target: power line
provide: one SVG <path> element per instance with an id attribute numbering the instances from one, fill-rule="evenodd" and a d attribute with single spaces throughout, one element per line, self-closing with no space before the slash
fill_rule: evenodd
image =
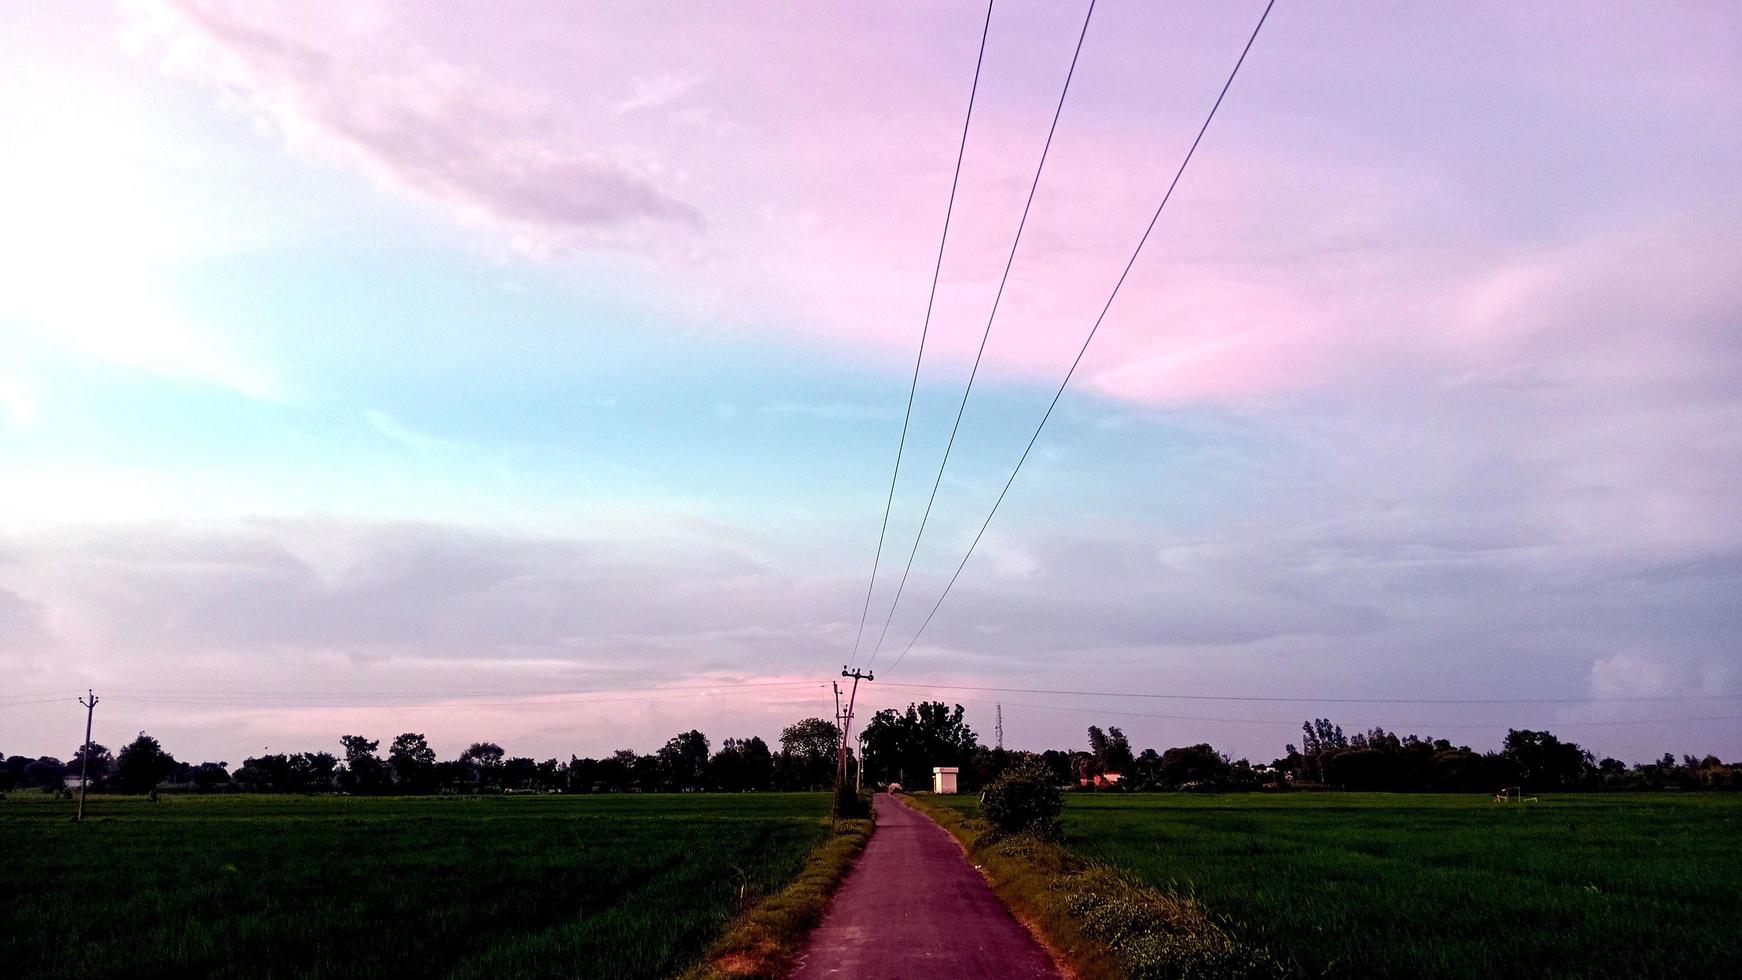
<path id="1" fill-rule="evenodd" d="M 1294 728 L 1299 727 L 1300 721 L 1149 713 L 1101 709 L 1092 707 L 1010 702 L 1001 702 L 1018 707 L 1124 717 L 1181 721 L 1246 724 Z M 1742 720 L 1742 715 L 1675 718 L 1536 722 L 1541 727 L 1597 727 L 1695 723 Z M 1509 722 L 1474 723 L 1408 722 L 1408 727 L 1422 729 L 1482 730 L 1519 726 Z M 983 706 L 995 704 L 988 701 L 966 701 Z"/>
<path id="2" fill-rule="evenodd" d="M 1220 695 L 1052 689 L 942 684 L 885 683 L 886 687 L 905 689 L 1053 695 L 1061 696 L 1131 698 L 1161 700 L 1307 704 L 1492 705 L 1577 705 L 1607 703 L 1655 703 L 1742 700 L 1742 694 L 1620 697 L 1560 698 L 1383 698 Z"/>
<path id="3" fill-rule="evenodd" d="M 635 689 L 631 688 L 565 692 L 549 690 L 449 692 L 376 692 L 190 691 L 179 689 L 120 689 L 120 703 L 194 706 L 241 709 L 363 708 L 455 708 L 634 703 L 687 699 L 748 689 L 807 689 L 823 683 L 818 681 L 782 681 Z M 0 707 L 63 702 L 66 698 L 43 698 L 28 701 L 0 702 Z M 597 697 L 638 691 L 649 692 L 630 696 Z M 474 700 L 493 697 L 511 697 L 515 700 Z"/>
<path id="4" fill-rule="evenodd" d="M 978 53 L 968 106 L 962 129 L 946 212 L 917 353 L 894 466 L 881 524 L 871 577 L 868 583 L 861 619 L 855 639 L 851 662 L 856 663 L 878 571 L 902 459 L 933 309 L 965 151 L 965 146 L 973 112 L 993 7 L 995 0 L 989 0 Z"/>
<path id="5" fill-rule="evenodd" d="M 1061 92 L 1008 255 L 979 345 L 923 515 L 893 600 L 868 663 L 874 663 L 901 599 L 932 511 L 977 375 L 1025 228 L 1075 70 L 1095 7 L 1095 0 L 1090 1 Z"/>
<path id="6" fill-rule="evenodd" d="M 1269 0 L 1253 31 L 1136 246 L 1030 439 L 967 551 L 936 602 L 891 668 L 898 665 L 911 650 L 947 597 L 1001 505 L 1073 376 L 1129 274 L 1196 151 L 1202 139 L 1258 36 L 1276 0 Z"/>
<path id="7" fill-rule="evenodd" d="M 121 703 L 172 705 L 246 709 L 359 708 L 431 708 L 456 709 L 490 707 L 528 707 L 566 705 L 591 705 L 615 703 L 642 703 L 696 698 L 711 693 L 723 693 L 736 688 L 715 688 L 672 694 L 642 695 L 627 697 L 529 697 L 503 701 L 483 701 L 455 698 L 380 701 L 356 700 L 337 701 L 308 699 L 263 701 L 245 697 L 227 696 L 210 696 L 203 698 L 149 696 L 121 697 Z M 758 685 L 788 688 L 809 688 L 820 686 L 821 682 L 793 682 L 780 685 Z"/>
<path id="8" fill-rule="evenodd" d="M 287 691 L 282 689 L 264 690 L 196 690 L 184 688 L 109 688 L 113 693 L 154 695 L 208 695 L 218 697 L 354 698 L 370 699 L 389 698 L 454 698 L 531 695 L 567 695 L 653 693 L 803 686 L 821 682 L 795 681 L 722 681 L 708 684 L 644 687 L 556 689 L 548 687 L 529 689 L 515 689 L 390 691 Z"/>

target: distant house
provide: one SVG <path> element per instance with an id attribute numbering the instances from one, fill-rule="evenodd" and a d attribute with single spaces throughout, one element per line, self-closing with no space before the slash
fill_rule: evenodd
<path id="1" fill-rule="evenodd" d="M 1123 778 L 1123 774 L 1116 772 L 1104 772 L 1091 777 L 1079 777 L 1079 785 L 1083 787 L 1106 788 L 1118 786 Z"/>

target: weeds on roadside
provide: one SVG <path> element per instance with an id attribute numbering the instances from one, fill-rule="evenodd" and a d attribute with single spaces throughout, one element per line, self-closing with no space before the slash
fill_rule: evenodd
<path id="1" fill-rule="evenodd" d="M 700 964 L 681 974 L 681 980 L 724 980 L 728 978 L 774 978 L 787 976 L 810 931 L 820 923 L 832 893 L 849 872 L 869 840 L 873 825 L 871 819 L 845 819 L 838 821 L 827 839 L 812 853 L 799 877 L 789 886 L 755 904 L 738 918 Z"/>
<path id="2" fill-rule="evenodd" d="M 978 818 L 965 818 L 954 809 L 915 801 L 962 842 L 987 875 L 996 893 L 1086 980 L 1130 977 L 1142 980 L 1256 980 L 1283 977 L 1285 968 L 1265 950 L 1235 940 L 1194 899 L 1142 885 L 1106 866 L 1090 864 L 1035 834 L 1001 832 Z"/>

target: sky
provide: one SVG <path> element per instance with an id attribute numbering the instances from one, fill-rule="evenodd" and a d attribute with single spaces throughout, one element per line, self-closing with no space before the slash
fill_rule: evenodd
<path id="1" fill-rule="evenodd" d="M 0 34 L 0 753 L 71 755 L 84 719 L 74 695 L 97 690 L 96 739 L 116 747 L 146 729 L 188 761 L 337 747 L 339 734 L 424 732 L 444 758 L 483 738 L 535 758 L 653 749 L 679 730 L 774 739 L 786 723 L 834 711 L 830 683 L 853 656 L 986 11 L 974 4 L 271 5 L 180 1 L 7 5 Z M 883 649 L 875 649 L 981 335 L 1087 6 L 997 0 L 861 663 L 877 668 L 860 712 L 931 696 L 961 702 L 988 743 L 1000 703 L 1009 747 L 1082 746 L 1087 724 L 1119 725 L 1139 748 L 1209 742 L 1236 756 L 1273 759 L 1309 716 L 1496 747 L 1508 727 L 1545 727 L 1628 762 L 1672 752 L 1742 757 L 1742 24 L 1734 5 L 1279 3 L 1025 467 L 932 625 L 900 656 L 971 542 L 1255 25 L 1263 4 L 1098 4 L 937 501 Z"/>

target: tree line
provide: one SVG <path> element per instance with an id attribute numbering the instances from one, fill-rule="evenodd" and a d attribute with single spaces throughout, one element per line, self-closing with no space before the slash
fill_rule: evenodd
<path id="1" fill-rule="evenodd" d="M 715 751 L 706 735 L 696 729 L 677 734 L 651 755 L 624 748 L 604 758 L 535 759 L 508 755 L 498 743 L 477 741 L 451 760 L 440 760 L 422 733 L 401 733 L 382 752 L 380 740 L 349 734 L 337 739 L 341 752 L 311 751 L 250 756 L 237 768 L 222 760 L 193 763 L 177 760 L 156 738 L 143 731 L 117 753 L 98 743 L 77 747 L 67 763 L 52 757 L 9 756 L 0 763 L 0 791 L 35 788 L 61 792 L 88 770 L 89 787 L 98 792 L 150 793 L 163 789 L 212 792 L 347 793 L 361 795 L 524 792 L 599 792 L 820 790 L 832 784 L 837 763 L 838 728 L 829 721 L 810 717 L 784 728 L 776 750 L 759 737 L 726 738 Z"/>
<path id="2" fill-rule="evenodd" d="M 1742 789 L 1742 764 L 1721 762 L 1716 756 L 1666 755 L 1655 761 L 1631 766 L 1612 758 L 1598 758 L 1575 742 L 1563 741 L 1549 731 L 1509 729 L 1498 751 L 1480 752 L 1447 739 L 1394 733 L 1379 727 L 1349 735 L 1326 718 L 1304 721 L 1300 743 L 1284 745 L 1284 755 L 1264 764 L 1232 758 L 1206 743 L 1137 752 L 1119 727 L 1087 727 L 1087 749 L 1054 749 L 1033 753 L 983 747 L 963 719 L 963 708 L 932 702 L 876 713 L 864 732 L 866 778 L 879 785 L 895 781 L 914 788 L 930 784 L 932 766 L 957 766 L 962 789 L 977 790 L 1017 763 L 1032 760 L 1045 765 L 1058 785 L 1127 790 L 1228 790 L 1306 787 L 1353 790 L 1494 792 L 1509 787 L 1556 790 Z"/>
<path id="3" fill-rule="evenodd" d="M 1328 718 L 1305 721 L 1300 741 L 1268 764 L 1232 759 L 1206 743 L 1136 752 L 1119 727 L 1087 727 L 1087 749 L 1052 749 L 1037 753 L 982 746 L 960 706 L 931 701 L 875 712 L 859 737 L 863 758 L 849 747 L 849 775 L 873 786 L 929 787 L 933 767 L 958 767 L 961 789 L 975 791 L 1020 762 L 1044 765 L 1058 785 L 1127 790 L 1228 790 L 1314 787 L 1355 790 L 1492 792 L 1505 787 L 1551 790 L 1742 788 L 1742 765 L 1687 754 L 1632 766 L 1594 754 L 1547 731 L 1509 730 L 1499 750 L 1483 752 L 1443 739 L 1373 729 L 1348 735 Z M 340 752 L 315 751 L 255 756 L 233 768 L 226 762 L 183 763 L 145 732 L 116 753 L 93 742 L 88 761 L 91 784 L 97 791 L 145 793 L 166 787 L 179 790 L 375 794 L 534 792 L 641 792 L 819 790 L 833 783 L 840 732 L 829 720 L 808 717 L 783 729 L 776 749 L 759 737 L 727 738 L 716 748 L 699 729 L 679 733 L 650 755 L 623 748 L 604 758 L 535 759 L 509 756 L 499 744 L 479 741 L 451 760 L 439 760 L 422 733 L 401 733 L 382 752 L 381 741 L 354 734 L 339 737 Z M 61 791 L 87 768 L 82 745 L 65 764 L 51 757 L 10 756 L 0 763 L 0 790 L 31 788 Z"/>

